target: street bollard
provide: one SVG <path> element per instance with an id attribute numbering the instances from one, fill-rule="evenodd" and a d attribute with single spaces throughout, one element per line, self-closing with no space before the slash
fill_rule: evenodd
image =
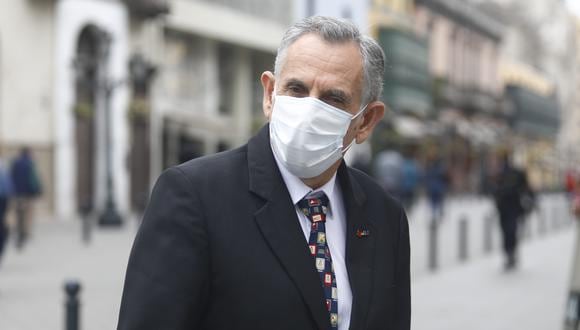
<path id="1" fill-rule="evenodd" d="M 65 305 L 66 309 L 65 321 L 65 330 L 79 330 L 80 318 L 80 304 L 78 295 L 80 291 L 81 287 L 80 283 L 77 281 L 67 281 L 64 286 L 66 295 L 66 301 Z"/>
<path id="2" fill-rule="evenodd" d="M 546 233 L 547 229 L 546 218 L 544 214 L 543 209 L 540 207 L 539 206 L 537 211 L 538 215 L 538 233 L 541 237 L 542 236 Z"/>
<path id="3" fill-rule="evenodd" d="M 465 215 L 460 219 L 459 224 L 459 241 L 458 239 L 459 245 L 459 250 L 458 257 L 460 262 L 465 262 L 468 258 L 468 221 Z"/>
<path id="4" fill-rule="evenodd" d="M 484 219 L 484 238 L 483 242 L 484 246 L 483 248 L 485 253 L 489 253 L 492 251 L 492 247 L 493 223 L 494 219 L 492 213 L 489 213 Z"/>
<path id="5" fill-rule="evenodd" d="M 17 200 L 16 203 L 16 243 L 16 248 L 20 251 L 23 247 L 26 239 L 25 235 L 25 231 L 24 214 L 25 213 L 24 206 L 21 201 Z"/>
<path id="6" fill-rule="evenodd" d="M 84 243 L 88 245 L 90 243 L 92 234 L 91 232 L 92 230 L 90 215 L 91 208 L 90 204 L 87 204 L 82 206 L 80 212 L 82 224 L 81 228 L 82 232 L 82 239 Z"/>
<path id="7" fill-rule="evenodd" d="M 438 266 L 438 241 L 437 243 L 438 235 L 438 222 L 436 218 L 433 218 L 429 225 L 429 235 L 428 239 L 429 243 L 428 248 L 429 248 L 428 255 L 429 257 L 428 262 L 428 266 L 429 270 L 433 272 L 437 270 Z"/>
<path id="8" fill-rule="evenodd" d="M 561 229 L 565 226 L 565 222 L 563 209 L 562 208 L 558 208 L 557 210 L 558 228 Z"/>
<path id="9" fill-rule="evenodd" d="M 524 240 L 528 240 L 532 238 L 532 227 L 531 218 L 532 220 L 531 214 L 524 214 L 522 217 L 520 222 L 522 227 L 521 229 L 522 231 L 522 235 Z"/>
<path id="10" fill-rule="evenodd" d="M 559 228 L 559 223 L 555 206 L 552 206 L 550 216 L 551 214 L 552 229 L 554 230 L 558 230 Z"/>
<path id="11" fill-rule="evenodd" d="M 82 236 L 83 242 L 87 245 L 90 243 L 91 239 L 91 227 L 90 218 L 87 216 L 83 216 L 82 219 Z"/>

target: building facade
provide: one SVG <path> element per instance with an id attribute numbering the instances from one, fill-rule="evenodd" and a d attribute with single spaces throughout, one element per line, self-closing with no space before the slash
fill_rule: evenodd
<path id="1" fill-rule="evenodd" d="M 112 196 L 120 213 L 125 216 L 143 209 L 154 181 L 164 168 L 192 158 L 242 145 L 265 121 L 261 111 L 262 93 L 259 77 L 263 71 L 273 69 L 275 52 L 283 32 L 292 20 L 295 5 L 290 1 L 247 0 L 243 1 L 147 0 L 11 0 L 1 3 L 0 15 L 0 154 L 10 159 L 22 146 L 30 147 L 38 164 L 45 192 L 41 200 L 42 211 L 62 219 L 77 218 L 81 213 L 98 214 L 103 211 L 107 198 L 107 169 L 110 160 L 113 186 Z"/>
<path id="2" fill-rule="evenodd" d="M 294 6 L 294 20 L 298 20 L 302 18 L 317 15 L 329 16 L 347 19 L 356 24 L 362 33 L 367 34 L 370 29 L 368 16 L 369 10 L 369 3 L 372 1 L 366 0 L 296 0 L 293 2 Z"/>
<path id="3" fill-rule="evenodd" d="M 565 169 L 578 158 L 578 142 L 574 137 L 577 130 L 574 124 L 575 109 L 573 105 L 576 92 L 577 78 L 575 71 L 570 69 L 575 65 L 575 47 L 574 27 L 572 17 L 563 2 L 546 0 L 530 2 L 515 0 L 493 0 L 480 7 L 505 22 L 504 40 L 501 50 L 501 56 L 504 63 L 503 75 L 506 105 L 514 110 L 512 121 L 515 137 L 514 142 L 518 147 L 515 157 L 520 164 L 527 167 L 537 189 L 553 189 L 561 187 Z M 506 76 L 506 71 L 512 73 Z"/>
<path id="4" fill-rule="evenodd" d="M 486 167 L 485 161 L 486 155 L 505 135 L 508 128 L 507 118 L 501 106 L 501 86 L 499 76 L 499 54 L 502 38 L 503 26 L 500 22 L 468 2 L 452 0 L 441 0 L 427 1 L 417 0 L 416 4 L 414 25 L 416 33 L 427 38 L 429 47 L 429 70 L 432 76 L 431 87 L 434 109 L 434 138 L 439 141 L 444 150 L 439 151 L 445 158 L 451 178 L 451 190 L 458 192 L 474 192 L 482 189 L 482 173 Z"/>
<path id="5" fill-rule="evenodd" d="M 55 125 L 53 105 L 54 99 L 53 86 L 54 70 L 53 72 L 54 53 L 55 7 L 53 1 L 30 1 L 8 0 L 2 2 L 0 13 L 0 157 L 8 160 L 15 156 L 22 147 L 30 147 L 39 168 L 39 173 L 45 193 L 40 204 L 41 209 L 51 210 L 55 200 L 52 192 L 56 183 L 54 179 L 55 160 Z"/>

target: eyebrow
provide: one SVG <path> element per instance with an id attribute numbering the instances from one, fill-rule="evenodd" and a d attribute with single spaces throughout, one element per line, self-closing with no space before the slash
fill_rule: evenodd
<path id="1" fill-rule="evenodd" d="M 295 78 L 289 78 L 284 85 L 284 87 L 295 86 L 302 88 L 306 89 L 304 90 L 309 90 L 304 82 Z"/>

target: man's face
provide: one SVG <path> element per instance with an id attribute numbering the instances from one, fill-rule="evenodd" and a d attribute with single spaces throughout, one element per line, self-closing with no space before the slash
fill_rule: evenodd
<path id="1" fill-rule="evenodd" d="M 264 112 L 267 118 L 271 120 L 272 108 L 272 95 L 275 84 L 276 95 L 285 95 L 295 97 L 313 97 L 353 115 L 359 112 L 361 106 L 363 75 L 362 57 L 358 45 L 353 42 L 334 44 L 328 43 L 315 34 L 306 34 L 297 39 L 287 50 L 286 57 L 276 78 L 269 72 L 263 73 L 262 80 L 265 93 Z M 345 146 L 351 142 L 356 134 L 355 126 L 361 122 L 361 116 L 352 122 L 343 142 Z"/>

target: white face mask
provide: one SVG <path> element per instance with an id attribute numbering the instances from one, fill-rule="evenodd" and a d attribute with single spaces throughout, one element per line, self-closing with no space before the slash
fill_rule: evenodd
<path id="1" fill-rule="evenodd" d="M 310 97 L 297 98 L 288 96 L 277 95 L 275 98 L 270 123 L 270 137 L 272 148 L 277 157 L 291 173 L 300 178 L 312 178 L 318 176 L 339 160 L 352 145 L 354 140 L 343 150 L 343 140 L 352 121 L 366 109 L 366 105 L 354 116 L 342 110 L 323 102 L 318 99 Z"/>

